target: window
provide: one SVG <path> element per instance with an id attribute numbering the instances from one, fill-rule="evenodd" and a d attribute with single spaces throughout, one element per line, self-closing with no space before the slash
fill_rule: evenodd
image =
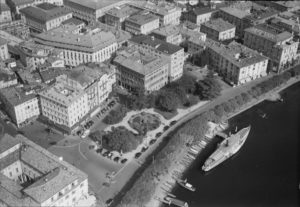
<path id="1" fill-rule="evenodd" d="M 19 171 L 17 167 L 16 170 L 17 174 Z"/>
<path id="2" fill-rule="evenodd" d="M 12 177 L 12 172 L 9 172 L 10 177 Z"/>

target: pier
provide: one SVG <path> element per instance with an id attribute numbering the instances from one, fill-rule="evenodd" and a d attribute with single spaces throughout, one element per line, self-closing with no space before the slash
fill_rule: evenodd
<path id="1" fill-rule="evenodd" d="M 170 197 L 165 197 L 164 201 L 161 201 L 166 204 L 171 205 L 171 204 L 179 207 L 188 207 L 188 203 L 184 201 L 182 201 L 178 199 Z"/>

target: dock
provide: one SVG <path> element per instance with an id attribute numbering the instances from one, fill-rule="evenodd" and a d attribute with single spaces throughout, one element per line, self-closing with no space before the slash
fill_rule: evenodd
<path id="1" fill-rule="evenodd" d="M 178 199 L 170 197 L 165 197 L 164 201 L 162 201 L 166 204 L 171 205 L 171 204 L 179 207 L 188 207 L 188 203 L 184 201 L 182 201 Z"/>

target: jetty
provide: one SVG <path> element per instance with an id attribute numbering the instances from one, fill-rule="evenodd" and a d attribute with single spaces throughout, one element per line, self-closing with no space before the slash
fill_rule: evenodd
<path id="1" fill-rule="evenodd" d="M 182 201 L 176 198 L 168 197 L 166 197 L 162 200 L 161 201 L 166 204 L 171 205 L 171 204 L 179 207 L 188 207 L 188 203 L 184 201 Z"/>

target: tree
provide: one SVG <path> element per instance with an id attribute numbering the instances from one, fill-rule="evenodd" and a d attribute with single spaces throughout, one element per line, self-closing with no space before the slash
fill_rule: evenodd
<path id="1" fill-rule="evenodd" d="M 242 93 L 241 95 L 244 101 L 244 103 L 248 103 L 251 99 L 251 95 L 250 97 L 249 93 Z"/>
<path id="2" fill-rule="evenodd" d="M 224 116 L 225 110 L 224 112 L 224 107 L 222 105 L 218 105 L 214 107 L 214 111 L 215 115 L 216 115 L 221 118 Z"/>
<path id="3" fill-rule="evenodd" d="M 234 111 L 233 107 L 230 103 L 226 101 L 227 102 L 225 102 L 221 104 L 223 107 L 225 112 L 230 113 Z"/>
<path id="4" fill-rule="evenodd" d="M 229 102 L 231 105 L 233 109 L 233 111 L 237 110 L 240 106 L 239 105 L 237 102 L 238 101 L 234 98 L 233 98 L 229 100 Z"/>
<path id="5" fill-rule="evenodd" d="M 193 94 L 195 92 L 196 88 L 196 83 L 197 85 L 196 78 L 190 75 L 184 74 L 178 81 L 179 85 L 184 89 L 186 93 Z"/>
<path id="6" fill-rule="evenodd" d="M 178 99 L 175 93 L 171 91 L 164 91 L 158 96 L 157 100 L 157 104 L 158 108 L 159 108 L 164 111 L 172 112 L 176 110 L 178 106 Z"/>
<path id="7" fill-rule="evenodd" d="M 172 90 L 176 95 L 178 99 L 181 104 L 186 104 L 188 100 L 187 99 L 187 95 L 183 87 L 178 87 L 180 86 L 176 87 L 173 89 Z"/>
<path id="8" fill-rule="evenodd" d="M 240 95 L 236 95 L 238 96 L 235 96 L 236 103 L 240 106 L 239 107 L 243 106 L 245 103 L 242 96 Z"/>
<path id="9" fill-rule="evenodd" d="M 221 93 L 221 91 L 222 89 L 220 84 L 215 78 L 209 77 L 202 80 L 200 80 L 197 85 L 197 92 L 196 92 L 200 97 L 200 99 L 207 100 L 211 100 L 218 97 Z"/>
<path id="10" fill-rule="evenodd" d="M 124 106 L 122 105 L 120 106 L 114 110 L 110 111 L 108 115 L 103 119 L 103 122 L 106 124 L 114 124 L 118 123 L 125 117 L 127 112 L 128 112 L 128 109 Z"/>

